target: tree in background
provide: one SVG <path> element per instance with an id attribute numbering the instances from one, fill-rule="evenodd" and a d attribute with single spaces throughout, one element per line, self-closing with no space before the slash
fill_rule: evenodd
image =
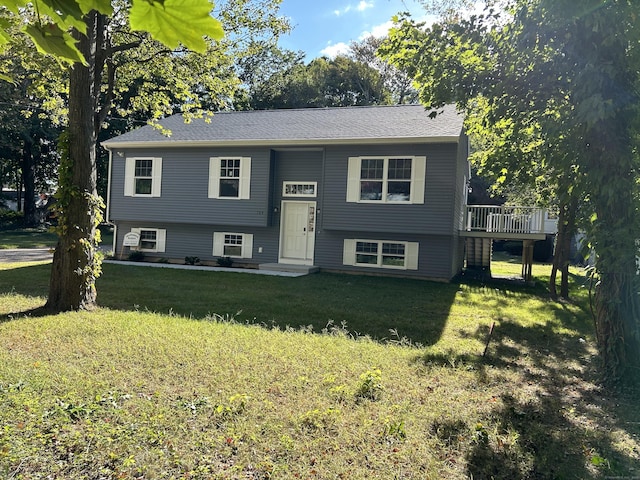
<path id="1" fill-rule="evenodd" d="M 140 45 L 141 39 L 135 32 L 145 30 L 167 47 L 169 55 L 181 44 L 204 53 L 209 45 L 203 35 L 219 40 L 223 35 L 221 24 L 210 15 L 211 5 L 205 0 L 167 0 L 161 3 L 139 2 L 121 9 L 113 7 L 109 0 L 98 0 L 91 3 L 70 1 L 63 4 L 42 0 L 34 14 L 31 5 L 20 0 L 10 6 L 13 14 L 25 22 L 24 30 L 32 39 L 40 51 L 69 63 L 68 124 L 61 146 L 61 161 L 58 192 L 59 238 L 53 262 L 48 300 L 45 308 L 50 311 L 59 311 L 94 308 L 96 299 L 95 279 L 100 272 L 100 262 L 96 254 L 96 228 L 101 219 L 102 202 L 96 191 L 96 142 L 100 127 L 111 107 L 111 92 L 103 87 L 103 78 L 110 84 L 115 73 L 114 60 L 117 54 Z M 14 40 L 15 36 L 5 29 L 0 37 L 6 41 Z M 120 32 L 130 41 L 116 43 Z"/>
<path id="2" fill-rule="evenodd" d="M 41 222 L 41 216 L 37 210 L 35 198 L 38 192 L 49 192 L 55 181 L 57 165 L 59 161 L 55 146 L 60 132 L 52 120 L 46 115 L 44 99 L 39 97 L 38 93 L 47 78 L 59 78 L 64 76 L 63 71 L 55 61 L 43 58 L 35 52 L 32 44 L 26 37 L 22 37 L 0 55 L 0 63 L 11 76 L 14 82 L 0 82 L 0 157 L 6 172 L 14 179 L 19 179 L 16 190 L 18 195 L 18 206 L 24 213 L 23 223 L 27 226 L 36 226 Z M 9 19 L 4 16 L 7 26 L 16 34 L 18 27 L 11 24 Z M 20 197 L 24 188 L 24 198 Z"/>
<path id="3" fill-rule="evenodd" d="M 528 126 L 539 129 L 542 155 L 541 172 L 555 185 L 558 196 L 567 198 L 568 214 L 573 210 L 572 201 L 583 198 L 584 206 L 579 210 L 590 241 L 597 255 L 597 283 L 594 306 L 598 347 L 604 364 L 605 378 L 613 383 L 635 383 L 640 377 L 640 314 L 636 268 L 638 229 L 638 193 L 637 176 L 638 160 L 634 132 L 638 119 L 639 30 L 635 24 L 638 8 L 638 1 L 606 1 L 586 0 L 578 4 L 569 0 L 506 1 L 503 10 L 469 18 L 451 18 L 427 29 L 407 19 L 400 22 L 384 49 L 387 57 L 409 73 L 419 85 L 421 101 L 435 110 L 445 103 L 456 102 L 468 112 L 477 112 L 478 99 L 483 98 L 487 105 L 483 116 L 485 128 L 492 129 L 503 122 L 513 122 L 516 134 Z M 527 163 L 514 158 L 521 169 L 527 169 Z M 502 139 L 507 147 L 513 140 L 508 136 Z"/>
<path id="4" fill-rule="evenodd" d="M 358 42 L 352 42 L 349 47 L 348 56 L 356 61 L 374 68 L 379 74 L 379 79 L 382 88 L 389 92 L 391 97 L 390 102 L 393 104 L 410 104 L 418 102 L 418 92 L 412 85 L 413 81 L 407 74 L 382 58 L 378 55 L 378 51 L 385 39 L 370 36 Z"/>
<path id="5" fill-rule="evenodd" d="M 316 58 L 306 65 L 302 63 L 300 57 L 294 54 L 283 52 L 282 59 L 288 61 L 290 67 L 275 72 L 266 79 L 262 78 L 250 88 L 249 107 L 254 109 L 293 108 L 353 106 L 388 104 L 391 96 L 384 86 L 379 73 L 375 68 L 346 56 L 339 56 L 334 59 L 324 57 Z M 288 64 L 283 60 L 283 66 Z"/>

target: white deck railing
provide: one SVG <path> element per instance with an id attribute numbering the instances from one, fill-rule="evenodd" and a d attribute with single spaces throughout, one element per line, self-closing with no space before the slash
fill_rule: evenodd
<path id="1" fill-rule="evenodd" d="M 536 207 L 512 206 L 486 206 L 472 205 L 466 207 L 466 222 L 464 229 L 471 232 L 484 232 L 502 234 L 533 234 L 556 233 L 554 232 L 546 232 L 549 228 L 549 218 L 546 210 Z"/>

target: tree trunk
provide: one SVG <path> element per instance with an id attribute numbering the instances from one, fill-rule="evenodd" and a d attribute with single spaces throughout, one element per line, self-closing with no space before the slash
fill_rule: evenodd
<path id="1" fill-rule="evenodd" d="M 606 379 L 612 383 L 625 385 L 636 384 L 640 381 L 640 308 L 638 296 L 638 277 L 636 271 L 637 240 L 638 236 L 634 194 L 636 190 L 633 154 L 630 148 L 629 118 L 623 114 L 616 118 L 600 122 L 592 129 L 589 157 L 590 194 L 597 216 L 591 237 L 596 246 L 599 281 L 595 298 L 595 318 L 598 347 L 603 360 Z"/>
<path id="2" fill-rule="evenodd" d="M 33 153 L 33 142 L 28 131 L 23 138 L 23 144 L 21 164 L 22 177 L 24 188 L 24 222 L 25 226 L 32 227 L 40 224 L 40 219 L 37 213 L 35 202 L 35 161 Z"/>
<path id="3" fill-rule="evenodd" d="M 99 215 L 96 186 L 96 138 L 95 118 L 100 91 L 101 68 L 96 59 L 102 44 L 104 32 L 104 18 L 93 10 L 85 18 L 87 25 L 87 35 L 76 34 L 79 48 L 89 65 L 74 64 L 70 71 L 69 88 L 69 122 L 61 159 L 59 189 L 57 195 L 58 234 L 59 238 L 53 260 L 48 299 L 45 309 L 55 312 L 94 308 L 96 304 L 95 281 L 101 264 L 96 256 L 95 234 Z"/>

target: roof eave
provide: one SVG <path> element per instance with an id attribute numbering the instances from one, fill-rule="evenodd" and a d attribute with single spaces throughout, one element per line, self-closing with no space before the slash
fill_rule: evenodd
<path id="1" fill-rule="evenodd" d="M 397 144 L 444 143 L 455 143 L 459 141 L 460 135 L 453 136 L 413 137 L 373 138 L 316 139 L 293 139 L 271 140 L 177 140 L 134 141 L 112 141 L 108 140 L 101 143 L 105 149 L 121 148 L 162 148 L 185 147 L 268 147 L 272 148 L 310 146 L 314 147 L 332 145 Z"/>

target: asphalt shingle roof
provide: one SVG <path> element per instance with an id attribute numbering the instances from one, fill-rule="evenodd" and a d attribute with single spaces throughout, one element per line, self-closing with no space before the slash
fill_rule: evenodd
<path id="1" fill-rule="evenodd" d="M 164 135 L 155 127 L 145 126 L 104 142 L 106 147 L 156 145 L 165 146 L 195 144 L 201 145 L 230 144 L 276 145 L 299 144 L 323 144 L 337 142 L 386 140 L 393 141 L 456 141 L 462 130 L 463 116 L 456 112 L 455 106 L 447 106 L 433 119 L 429 117 L 429 111 L 420 105 L 323 108 L 267 110 L 216 113 L 207 124 L 202 118 L 186 123 L 181 115 L 174 115 L 158 122 L 171 132 L 170 136 Z"/>

